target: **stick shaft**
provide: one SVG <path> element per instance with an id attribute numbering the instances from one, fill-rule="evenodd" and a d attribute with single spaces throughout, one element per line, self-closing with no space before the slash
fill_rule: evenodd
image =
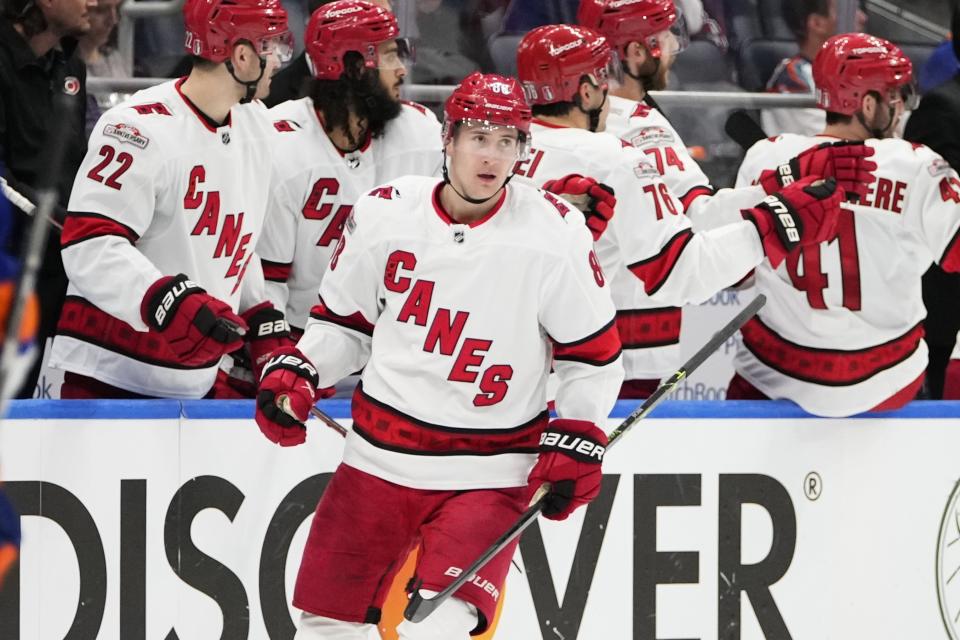
<path id="1" fill-rule="evenodd" d="M 739 330 L 749 319 L 753 317 L 766 302 L 766 297 L 760 294 L 724 326 L 675 373 L 666 381 L 611 433 L 608 439 L 608 448 L 616 443 L 635 423 L 648 415 L 681 381 L 692 373 L 715 351 Z M 441 592 L 431 598 L 422 598 L 416 589 L 404 613 L 405 618 L 413 622 L 420 622 L 462 586 L 493 557 L 502 550 L 536 520 L 543 508 L 543 497 L 528 508 L 517 522 L 503 534 L 468 568 Z"/>

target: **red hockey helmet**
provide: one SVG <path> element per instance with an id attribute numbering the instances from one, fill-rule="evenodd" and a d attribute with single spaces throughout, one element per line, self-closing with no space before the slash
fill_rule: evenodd
<path id="1" fill-rule="evenodd" d="M 517 129 L 520 134 L 521 147 L 519 153 L 520 159 L 525 159 L 530 148 L 530 125 L 532 118 L 532 113 L 524 97 L 524 93 L 515 79 L 493 74 L 484 74 L 475 71 L 465 78 L 453 91 L 446 101 L 444 107 L 443 142 L 448 142 L 453 133 L 453 126 L 464 121 L 491 126 L 511 127 Z"/>
<path id="2" fill-rule="evenodd" d="M 653 57 L 659 58 L 662 52 L 662 40 L 658 35 L 669 30 L 676 40 L 672 54 L 681 51 L 689 44 L 689 38 L 681 12 L 673 0 L 581 0 L 577 16 L 578 24 L 595 30 L 608 39 L 612 46 L 620 50 L 631 42 L 643 43 Z"/>
<path id="3" fill-rule="evenodd" d="M 574 101 L 584 75 L 588 76 L 597 86 L 604 85 L 612 74 L 619 79 L 621 71 L 618 58 L 602 35 L 586 27 L 570 25 L 546 25 L 531 30 L 522 39 L 517 52 L 518 75 L 528 102 L 535 105 Z"/>
<path id="4" fill-rule="evenodd" d="M 223 62 L 230 57 L 234 45 L 242 41 L 249 42 L 261 57 L 274 52 L 282 62 L 288 61 L 292 54 L 293 38 L 288 29 L 286 13 L 279 0 L 186 0 L 183 6 L 183 14 L 186 32 L 185 47 L 188 53 L 216 63 Z"/>
<path id="5" fill-rule="evenodd" d="M 340 0 L 321 6 L 311 15 L 306 28 L 305 41 L 307 60 L 314 77 L 323 80 L 338 80 L 344 71 L 343 57 L 347 52 L 354 51 L 363 56 L 365 67 L 373 69 L 383 66 L 386 62 L 379 59 L 377 45 L 386 41 L 397 39 L 400 57 L 390 65 L 401 63 L 410 50 L 405 41 L 397 38 L 399 30 L 396 18 L 390 11 L 365 0 Z"/>
<path id="6" fill-rule="evenodd" d="M 813 65 L 813 76 L 816 87 L 817 106 L 824 110 L 845 115 L 853 115 L 860 109 L 862 98 L 869 92 L 874 91 L 885 97 L 897 93 L 904 101 L 906 109 L 915 108 L 916 94 L 913 85 L 912 63 L 897 46 L 884 39 L 861 33 L 848 33 L 834 36 L 827 40 L 818 53 Z"/>

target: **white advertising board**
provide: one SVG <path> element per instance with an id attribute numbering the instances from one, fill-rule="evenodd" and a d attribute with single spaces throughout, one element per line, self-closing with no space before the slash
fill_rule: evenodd
<path id="1" fill-rule="evenodd" d="M 809 418 L 781 403 L 672 403 L 638 426 L 607 456 L 602 497 L 564 523 L 541 521 L 526 533 L 509 575 L 495 637 L 499 640 L 810 639 L 954 639 L 960 608 L 960 512 L 954 491 L 960 473 L 960 403 L 919 403 L 883 418 L 836 420 Z M 288 603 L 313 506 L 342 452 L 342 439 L 314 422 L 306 446 L 283 450 L 264 440 L 252 420 L 249 402 L 128 402 L 18 403 L 0 430 L 0 449 L 7 489 L 23 513 L 24 544 L 20 569 L 0 592 L 0 637 L 4 640 L 114 639 L 131 640 L 292 639 L 294 613 Z M 335 417 L 346 417 L 346 403 L 334 401 L 326 407 Z"/>

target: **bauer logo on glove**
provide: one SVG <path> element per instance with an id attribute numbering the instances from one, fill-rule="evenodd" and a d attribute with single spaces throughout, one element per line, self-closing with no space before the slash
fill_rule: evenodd
<path id="1" fill-rule="evenodd" d="M 174 279 L 171 287 L 164 291 L 161 299 L 155 303 L 157 305 L 154 311 L 153 318 L 157 329 L 162 331 L 166 328 L 168 319 L 176 312 L 176 307 L 185 294 L 193 292 L 203 292 L 202 288 L 191 280 L 185 279 Z"/>
<path id="2" fill-rule="evenodd" d="M 603 456 L 605 452 L 605 447 L 598 443 L 581 437 L 553 431 L 546 431 L 541 436 L 539 444 L 541 450 L 551 449 L 570 454 L 579 454 L 587 459 L 596 458 L 597 462 L 602 462 Z"/>

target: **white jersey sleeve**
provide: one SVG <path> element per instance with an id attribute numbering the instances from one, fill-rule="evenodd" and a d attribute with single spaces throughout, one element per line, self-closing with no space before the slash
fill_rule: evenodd
<path id="1" fill-rule="evenodd" d="M 376 198 L 362 197 L 356 204 L 346 224 L 320 288 L 320 302 L 313 307 L 298 347 L 317 366 L 320 387 L 330 387 L 346 376 L 363 368 L 370 357 L 373 329 L 381 311 L 378 299 L 384 266 L 367 243 L 365 237 L 376 222 Z"/>
<path id="2" fill-rule="evenodd" d="M 84 297 L 99 308 L 142 331 L 147 329 L 140 316 L 140 305 L 148 287 L 164 275 L 135 245 L 154 220 L 158 186 L 168 180 L 165 174 L 164 153 L 159 140 L 153 139 L 145 123 L 132 109 L 114 109 L 101 116 L 89 141 L 87 153 L 78 171 L 68 206 L 69 211 L 61 241 L 64 268 L 70 280 Z"/>
<path id="3" fill-rule="evenodd" d="M 616 332 L 615 310 L 604 274 L 593 248 L 592 240 L 579 212 L 571 208 L 567 216 L 569 247 L 561 260 L 551 271 L 540 293 L 541 301 L 540 323 L 553 342 L 553 367 L 559 383 L 556 392 L 555 405 L 558 417 L 587 420 L 603 426 L 615 401 L 623 379 L 620 342 Z"/>
<path id="4" fill-rule="evenodd" d="M 682 205 L 662 180 L 654 167 L 635 149 L 623 148 L 620 159 L 607 177 L 617 196 L 617 210 L 606 233 L 598 240 L 598 250 L 603 256 L 617 250 L 625 267 L 642 281 L 646 293 L 658 302 L 674 305 L 702 302 L 720 290 L 741 280 L 764 258 L 761 242 L 754 226 L 745 220 L 695 234 L 690 219 L 682 213 Z"/>
<path id="5" fill-rule="evenodd" d="M 919 172 L 908 184 L 915 186 L 909 193 L 905 208 L 907 212 L 915 214 L 908 217 L 916 233 L 921 237 L 931 253 L 933 260 L 948 272 L 960 272 L 960 178 L 955 170 L 939 155 L 924 145 L 914 144 L 912 149 L 918 158 Z"/>

